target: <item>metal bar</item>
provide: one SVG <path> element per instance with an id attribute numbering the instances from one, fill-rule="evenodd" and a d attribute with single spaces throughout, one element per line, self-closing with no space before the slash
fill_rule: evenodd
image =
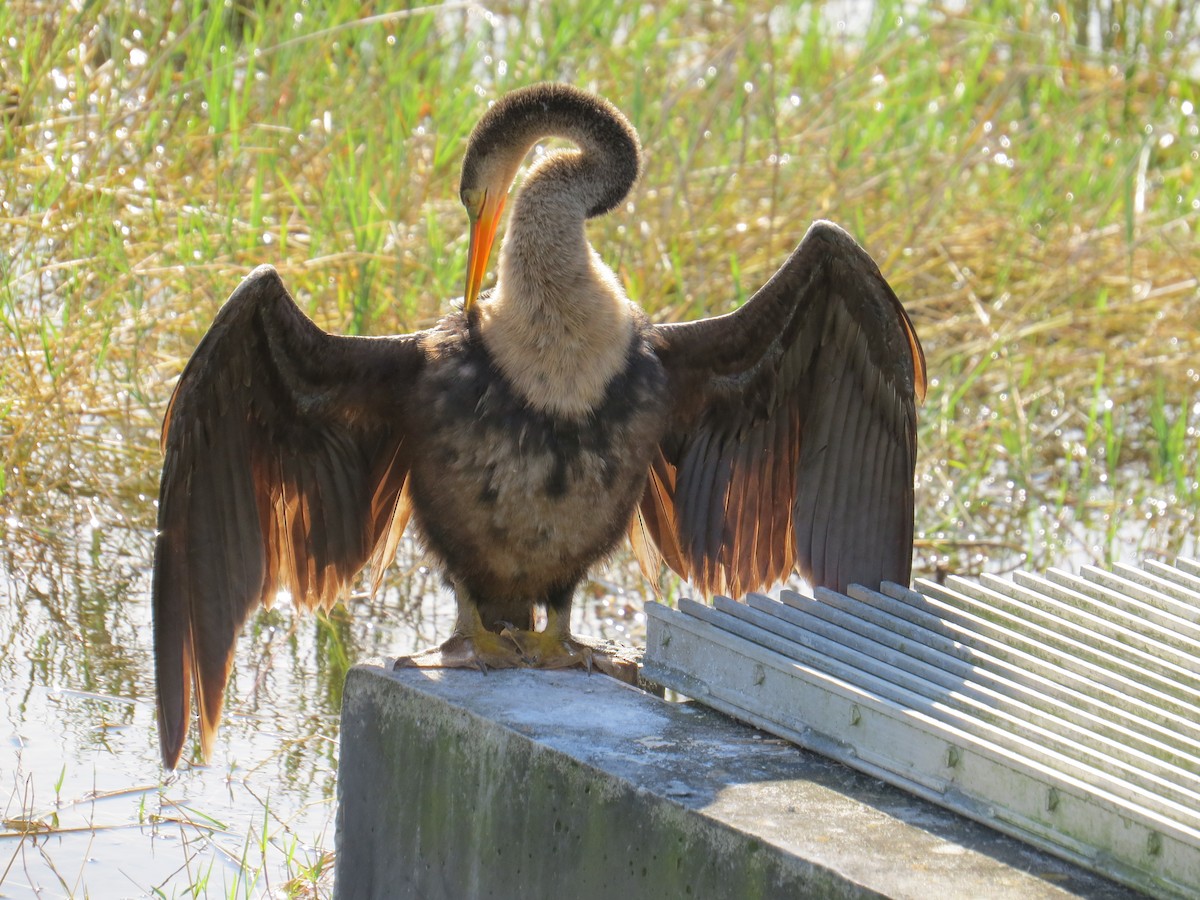
<path id="1" fill-rule="evenodd" d="M 1119 604 L 1137 621 L 1148 623 L 1159 629 L 1167 642 L 1179 641 L 1193 655 L 1200 650 L 1200 595 L 1140 570 L 1119 566 L 1112 572 L 1086 565 L 1079 571 L 1083 579 L 1108 589 L 1115 605 Z"/>
<path id="2" fill-rule="evenodd" d="M 781 600 L 789 605 L 799 602 L 812 604 L 815 612 L 832 607 L 843 609 L 850 615 L 926 646 L 940 654 L 941 664 L 963 678 L 1018 697 L 1037 709 L 1056 713 L 1068 711 L 1091 725 L 1097 732 L 1153 756 L 1175 759 L 1192 772 L 1200 771 L 1200 742 L 1188 741 L 1155 719 L 1141 717 L 1114 705 L 1097 684 L 1082 685 L 1092 693 L 1081 690 L 1078 680 L 1033 658 L 1013 663 L 989 651 L 985 641 L 972 642 L 958 627 L 926 613 L 910 609 L 908 614 L 922 617 L 933 624 L 916 625 L 901 616 L 891 597 L 855 585 L 850 588 L 850 598 L 832 591 L 818 591 L 820 603 L 789 591 L 781 593 Z"/>
<path id="3" fill-rule="evenodd" d="M 1017 616 L 992 607 L 986 602 L 972 595 L 955 590 L 961 580 L 952 578 L 953 585 L 942 586 L 919 580 L 917 586 L 927 599 L 946 615 L 999 644 L 1022 650 L 1026 658 L 1038 659 L 1111 689 L 1114 704 L 1129 708 L 1144 716 L 1148 713 L 1166 719 L 1168 726 L 1195 741 L 1200 741 L 1200 710 L 1179 701 L 1158 686 L 1162 680 L 1142 670 L 1131 671 L 1119 658 L 1107 653 L 1096 654 L 1087 645 L 1036 624 L 1028 624 Z M 1003 599 L 1002 595 L 990 592 L 992 597 Z M 995 623 L 984 616 L 996 618 Z"/>
<path id="4" fill-rule="evenodd" d="M 944 586 L 920 581 L 916 591 L 888 583 L 875 592 L 854 585 L 846 595 L 818 589 L 815 599 L 784 590 L 778 600 L 752 594 L 743 604 L 719 597 L 711 607 L 683 600 L 678 611 L 650 603 L 646 676 L 696 699 L 1129 884 L 1164 896 L 1200 895 L 1200 564 L 1180 559 L 1174 567 L 1148 560 L 1142 569 L 1120 566 L 1112 573 L 1086 566 L 1078 576 L 1052 569 L 1045 577 L 1022 573 L 1010 581 L 984 576 L 979 584 L 952 577 Z"/>
<path id="5" fill-rule="evenodd" d="M 1069 738 L 1048 727 L 1045 716 L 1021 716 L 1011 701 L 992 691 L 986 702 L 959 679 L 944 673 L 938 674 L 930 664 L 908 658 L 885 643 L 871 641 L 811 616 L 800 619 L 799 613 L 765 596 L 750 596 L 750 606 L 720 597 L 714 599 L 715 609 L 732 620 L 715 620 L 724 628 L 809 665 L 820 665 L 833 674 L 948 724 L 1092 783 L 1103 783 L 1112 793 L 1151 808 L 1162 807 L 1162 812 L 1200 829 L 1200 777 L 1170 763 L 1123 749 L 1119 760 L 1097 748 L 1098 740 L 1082 728 L 1057 719 L 1059 728 L 1069 732 Z M 709 609 L 686 600 L 680 607 L 696 617 L 709 617 Z M 1113 750 L 1110 741 L 1104 750 Z"/>
<path id="6" fill-rule="evenodd" d="M 1194 591 L 1200 591 L 1200 562 L 1182 559 L 1178 559 L 1174 567 L 1155 560 L 1146 560 L 1143 564 L 1147 570 L 1163 576 Z"/>
<path id="7" fill-rule="evenodd" d="M 1033 726 L 1049 743 L 1068 753 L 1074 748 L 1112 758 L 1109 766 L 1129 768 L 1132 778 L 1162 781 L 1166 797 L 1182 789 L 1181 801 L 1195 805 L 1200 796 L 1200 757 L 1179 749 L 1178 743 L 1164 744 L 1125 724 L 1119 711 L 1076 692 L 1069 701 L 1006 677 L 1010 666 L 985 655 L 966 652 L 965 659 L 947 650 L 954 644 L 935 631 L 899 631 L 867 620 L 886 616 L 888 612 L 827 590 L 818 590 L 818 600 L 784 590 L 780 599 L 785 606 L 776 615 L 791 624 L 817 632 L 827 628 L 844 629 L 846 637 L 831 636 L 844 646 L 860 646 L 869 655 L 874 647 L 891 646 L 905 654 L 892 663 L 930 685 L 921 693 L 972 711 L 982 720 L 1005 727 Z M 754 594 L 747 598 L 748 606 L 770 612 L 775 601 Z M 1050 686 L 1044 678 L 1040 687 Z"/>

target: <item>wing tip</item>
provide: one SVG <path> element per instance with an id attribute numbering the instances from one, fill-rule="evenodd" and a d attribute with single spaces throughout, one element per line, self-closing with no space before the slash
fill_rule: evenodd
<path id="1" fill-rule="evenodd" d="M 830 243 L 848 247 L 858 251 L 865 252 L 861 246 L 848 231 L 841 226 L 828 219 L 819 218 L 812 221 L 803 239 L 814 238 Z"/>
<path id="2" fill-rule="evenodd" d="M 270 264 L 262 264 L 257 266 L 246 275 L 233 291 L 230 296 L 230 301 L 248 294 L 254 296 L 273 296 L 282 293 L 286 295 L 287 291 L 281 276 L 275 267 Z"/>
<path id="3" fill-rule="evenodd" d="M 243 279 L 243 282 L 260 281 L 277 281 L 282 283 L 282 279 L 277 270 L 272 264 L 259 264 Z"/>
<path id="4" fill-rule="evenodd" d="M 172 771 L 177 768 L 182 752 L 183 745 L 186 734 L 186 713 L 183 723 L 168 723 L 161 701 L 157 709 L 157 719 L 161 760 L 165 769 Z"/>
<path id="5" fill-rule="evenodd" d="M 909 348 L 913 366 L 914 394 L 918 402 L 925 402 L 927 391 L 927 369 L 924 351 L 911 319 L 907 311 L 883 276 L 874 260 L 866 250 L 847 230 L 827 219 L 815 219 L 809 227 L 802 242 L 811 238 L 820 240 L 828 244 L 850 250 L 869 263 L 871 268 L 883 282 L 895 306 L 899 310 L 901 322 Z"/>

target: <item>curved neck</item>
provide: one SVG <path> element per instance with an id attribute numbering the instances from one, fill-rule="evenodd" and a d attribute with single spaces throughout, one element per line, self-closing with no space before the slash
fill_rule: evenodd
<path id="1" fill-rule="evenodd" d="M 622 113 L 606 101 L 565 84 L 541 84 L 506 95 L 484 114 L 470 137 L 462 171 L 462 184 L 495 185 L 506 192 L 527 154 L 538 141 L 552 137 L 564 138 L 578 146 L 578 153 L 558 155 L 562 163 L 535 166 L 536 173 L 547 177 L 563 166 L 562 179 L 555 179 L 562 200 L 582 207 L 584 218 L 600 215 L 620 203 L 636 180 L 640 167 L 640 148 L 636 133 Z"/>
<path id="2" fill-rule="evenodd" d="M 596 265 L 604 266 L 594 254 L 585 234 L 584 223 L 600 189 L 586 190 L 600 183 L 598 175 L 605 171 L 602 162 L 590 159 L 584 151 L 557 151 L 546 155 L 532 167 L 513 200 L 511 216 L 500 247 L 496 293 L 505 293 L 505 284 L 517 288 L 517 295 L 530 306 L 559 305 L 579 306 L 580 282 L 592 279 Z"/>
<path id="3" fill-rule="evenodd" d="M 632 310 L 616 277 L 589 246 L 584 229 L 585 220 L 610 210 L 624 199 L 639 173 L 640 155 L 636 134 L 621 114 L 603 100 L 562 85 L 545 85 L 506 96 L 477 125 L 463 168 L 463 184 L 509 185 L 530 148 L 545 137 L 561 137 L 575 144 L 577 149 L 551 151 L 534 163 L 512 203 L 511 217 L 501 244 L 498 276 L 494 291 L 479 299 L 481 335 L 503 374 L 533 407 L 571 416 L 585 415 L 601 401 L 609 381 L 625 364 L 633 327 Z"/>

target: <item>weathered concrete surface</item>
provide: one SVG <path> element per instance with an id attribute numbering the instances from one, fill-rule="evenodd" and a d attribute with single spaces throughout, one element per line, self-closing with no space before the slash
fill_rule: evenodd
<path id="1" fill-rule="evenodd" d="M 336 897 L 346 900 L 382 897 L 461 898 L 709 898 L 804 897 L 1019 898 L 1080 896 L 1112 898 L 1134 896 L 1114 884 L 844 767 L 771 738 L 700 706 L 668 703 L 608 678 L 575 672 L 401 670 L 363 664 L 351 670 L 344 693 L 337 835 Z"/>

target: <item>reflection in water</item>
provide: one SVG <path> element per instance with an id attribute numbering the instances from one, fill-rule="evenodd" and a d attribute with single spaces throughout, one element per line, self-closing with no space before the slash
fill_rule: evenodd
<path id="1" fill-rule="evenodd" d="M 298 615 L 286 597 L 252 618 L 239 642 L 226 714 L 211 766 L 187 768 L 162 781 L 154 719 L 149 572 L 152 502 L 134 497 L 126 510 L 70 502 L 61 494 L 41 497 L 37 510 L 9 508 L 0 522 L 0 699 L 8 725 L 0 755 L 2 779 L 0 861 L 5 895 L 31 895 L 38 889 L 70 896 L 79 885 L 126 884 L 137 894 L 157 888 L 170 895 L 206 878 L 212 892 L 250 883 L 254 891 L 269 890 L 332 850 L 341 690 L 348 667 L 361 660 L 413 652 L 448 636 L 454 621 L 453 601 L 413 544 L 406 540 L 378 598 L 370 598 L 361 590 L 327 616 Z M 619 557 L 580 592 L 581 632 L 644 644 L 643 597 L 648 588 L 631 558 Z M 1085 506 L 1068 522 L 1044 521 L 1040 540 L 1021 530 L 1037 522 L 1037 509 L 1021 506 L 1019 515 L 999 504 L 987 511 L 996 535 L 1014 534 L 1013 565 L 1024 559 L 1021 547 L 1063 548 L 1062 534 L 1072 535 L 1077 561 L 1090 562 L 1086 548 L 1111 539 L 1109 514 L 1090 520 Z M 1154 508 L 1150 522 L 1140 512 L 1115 526 L 1117 544 L 1131 562 L 1158 540 L 1194 553 L 1190 511 Z M 935 562 L 918 552 L 917 576 L 934 575 Z M 989 547 L 990 569 L 1008 564 Z M 675 582 L 665 586 L 668 601 L 677 598 L 681 587 Z"/>
<path id="2" fill-rule="evenodd" d="M 454 621 L 453 600 L 415 547 L 406 540 L 378 598 L 357 593 L 326 616 L 298 615 L 287 601 L 252 618 L 239 642 L 224 723 L 211 766 L 187 768 L 163 780 L 155 734 L 149 570 L 152 531 L 114 515 L 117 526 L 105 527 L 86 506 L 48 502 L 36 515 L 9 514 L 0 528 L 0 698 L 7 724 L 0 756 L 1 871 L 4 896 L 26 896 L 44 888 L 53 897 L 112 883 L 139 894 L 158 888 L 170 896 L 207 877 L 210 891 L 223 893 L 248 880 L 254 892 L 276 888 L 284 877 L 332 852 L 339 709 L 346 670 L 360 660 L 413 652 L 448 636 Z M 640 641 L 642 632 L 641 603 L 613 580 L 589 585 L 582 599 L 586 614 L 580 632 Z M 607 571 L 609 579 L 636 577 L 636 565 L 627 561 Z"/>

